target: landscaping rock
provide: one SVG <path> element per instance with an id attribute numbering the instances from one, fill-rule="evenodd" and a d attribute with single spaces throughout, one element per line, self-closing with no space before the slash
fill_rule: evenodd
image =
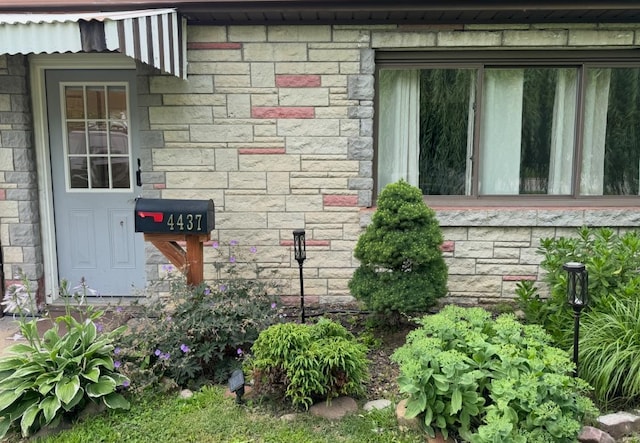
<path id="1" fill-rule="evenodd" d="M 416 430 L 420 430 L 421 428 L 419 420 L 416 418 L 406 418 L 406 408 L 407 400 L 405 399 L 398 403 L 396 410 L 396 415 L 399 427 L 402 430 L 412 429 Z"/>
<path id="2" fill-rule="evenodd" d="M 593 427 L 589 426 L 585 426 L 582 430 L 578 438 L 581 443 L 615 443 L 615 439 L 610 435 L 604 431 L 600 429 Z"/>
<path id="3" fill-rule="evenodd" d="M 291 422 L 296 420 L 297 418 L 297 414 L 291 413 L 289 414 L 285 414 L 280 417 L 280 420 L 284 422 Z"/>
<path id="4" fill-rule="evenodd" d="M 194 393 L 190 390 L 188 389 L 184 389 L 179 393 L 180 398 L 184 399 L 188 399 L 192 397 L 193 397 Z"/>
<path id="5" fill-rule="evenodd" d="M 339 397 L 331 400 L 329 404 L 325 401 L 314 405 L 309 408 L 309 412 L 313 415 L 322 417 L 331 420 L 340 419 L 349 413 L 355 412 L 358 410 L 358 406 L 355 400 L 349 397 Z"/>
<path id="6" fill-rule="evenodd" d="M 597 421 L 598 423 L 598 427 L 612 436 L 613 438 L 618 439 L 625 435 L 640 431 L 640 417 L 628 412 L 617 412 L 615 413 L 609 414 L 599 417 Z"/>
<path id="7" fill-rule="evenodd" d="M 427 443 L 454 443 L 457 441 L 456 440 L 450 437 L 446 439 L 444 437 L 441 433 L 437 432 L 436 433 L 435 437 L 431 438 L 432 437 L 427 437 Z"/>
<path id="8" fill-rule="evenodd" d="M 392 405 L 391 401 L 386 399 L 378 399 L 380 400 L 375 400 L 367 402 L 363 407 L 364 410 L 367 411 L 377 410 L 384 409 Z"/>

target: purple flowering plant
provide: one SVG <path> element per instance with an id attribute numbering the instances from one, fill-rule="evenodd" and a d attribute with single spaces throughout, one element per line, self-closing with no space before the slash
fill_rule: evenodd
<path id="1" fill-rule="evenodd" d="M 209 252 L 215 256 L 213 278 L 207 278 L 205 270 L 205 281 L 197 287 L 189 287 L 181 273 L 172 273 L 168 282 L 170 304 L 159 298 L 141 306 L 141 321 L 133 325 L 131 331 L 118 345 L 122 351 L 118 356 L 131 378 L 131 389 L 142 389 L 159 384 L 161 378 L 169 378 L 181 387 L 198 388 L 202 383 L 213 382 L 226 383 L 231 372 L 239 367 L 260 332 L 269 326 L 281 321 L 279 302 L 280 287 L 274 273 L 268 276 L 255 264 L 260 248 L 242 245 L 236 239 L 225 243 L 218 241 L 212 242 Z"/>

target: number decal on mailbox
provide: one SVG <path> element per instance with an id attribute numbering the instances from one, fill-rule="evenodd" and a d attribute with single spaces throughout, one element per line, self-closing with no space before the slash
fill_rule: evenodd
<path id="1" fill-rule="evenodd" d="M 170 214 L 168 218 L 166 223 L 171 231 L 177 230 L 178 231 L 200 231 L 202 228 L 202 222 L 203 214 L 190 214 L 178 214 L 176 218 L 174 214 Z M 195 227 L 193 226 L 195 221 Z"/>

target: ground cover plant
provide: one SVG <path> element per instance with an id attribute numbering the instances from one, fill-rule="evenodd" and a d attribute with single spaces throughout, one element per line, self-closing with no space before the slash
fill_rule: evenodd
<path id="1" fill-rule="evenodd" d="M 423 432 L 410 430 L 403 432 L 398 429 L 394 409 L 390 408 L 369 412 L 364 411 L 350 415 L 339 421 L 331 421 L 305 414 L 296 414 L 295 419 L 285 421 L 262 406 L 249 402 L 238 406 L 233 398 L 224 395 L 224 387 L 215 386 L 202 388 L 189 399 L 182 399 L 174 395 L 154 395 L 148 391 L 132 402 L 131 409 L 125 413 L 111 412 L 76 423 L 72 428 L 57 435 L 35 440 L 34 443 L 84 443 L 88 442 L 117 443 L 131 442 L 140 443 L 165 442 L 180 443 L 250 443 L 276 442 L 281 443 L 416 443 L 424 441 Z"/>
<path id="2" fill-rule="evenodd" d="M 231 241 L 227 249 L 215 241 L 213 249 L 218 252 L 221 260 L 216 261 L 217 278 L 214 285 L 202 284 L 196 287 L 189 286 L 182 275 L 168 268 L 169 297 L 156 299 L 139 307 L 139 321 L 130 323 L 130 330 L 121 340 L 117 349 L 123 372 L 131 378 L 131 390 L 139 390 L 155 386 L 163 379 L 169 379 L 179 386 L 195 388 L 210 382 L 225 383 L 232 371 L 242 365 L 243 354 L 247 352 L 262 330 L 279 321 L 281 313 L 276 302 L 278 286 L 276 280 L 260 277 L 260 271 L 252 257 L 257 253 L 256 248 L 243 248 L 235 241 Z"/>
<path id="3" fill-rule="evenodd" d="M 257 394 L 266 394 L 290 400 L 293 405 L 307 408 L 315 401 L 332 398 L 342 395 L 360 395 L 364 393 L 364 384 L 367 374 L 367 348 L 339 323 L 321 317 L 316 323 L 310 324 L 285 323 L 272 326 L 260 333 L 252 348 L 252 355 L 247 364 L 254 381 L 254 389 Z"/>
<path id="4" fill-rule="evenodd" d="M 45 426 L 55 427 L 64 419 L 73 419 L 90 404 L 99 404 L 112 409 L 129 409 L 129 403 L 119 391 L 128 385 L 128 379 L 118 372 L 118 364 L 113 360 L 114 341 L 123 333 L 124 327 L 107 332 L 100 332 L 98 322 L 104 311 L 84 309 L 78 320 L 74 317 L 71 307 L 67 303 L 65 314 L 55 319 L 55 323 L 40 337 L 36 319 L 27 320 L 23 315 L 20 322 L 20 332 L 26 342 L 13 345 L 7 351 L 8 355 L 0 358 L 0 439 L 4 436 L 10 428 L 18 428 L 25 437 Z M 6 306 L 23 314 L 25 309 L 33 313 L 33 294 L 30 289 L 28 281 L 25 277 L 23 283 L 12 285 L 5 299 Z M 61 286 L 65 301 L 71 297 L 83 298 L 88 287 L 82 282 L 78 292 L 68 294 L 67 285 L 64 281 Z"/>
<path id="5" fill-rule="evenodd" d="M 566 273 L 562 268 L 563 264 L 570 261 L 584 263 L 589 276 L 589 303 L 582 315 L 579 343 L 579 375 L 594 387 L 594 398 L 602 409 L 637 406 L 640 395 L 640 367 L 637 360 L 640 343 L 637 338 L 640 330 L 640 307 L 638 297 L 640 290 L 640 232 L 629 231 L 619 234 L 609 228 L 593 228 L 581 227 L 574 236 L 542 239 L 539 251 L 543 256 L 541 266 L 546 272 L 545 281 L 549 286 L 549 297 L 542 297 L 532 282 L 520 282 L 517 291 L 518 301 L 527 322 L 541 324 L 551 335 L 556 345 L 567 350 L 572 349 L 573 333 L 573 311 L 566 301 Z"/>
<path id="6" fill-rule="evenodd" d="M 369 310 L 391 316 L 401 313 L 415 313 L 426 312 L 435 304 L 436 300 L 446 294 L 447 268 L 440 249 L 443 242 L 443 236 L 433 210 L 424 204 L 421 191 L 403 180 L 385 186 L 377 201 L 377 209 L 365 231 L 359 238 L 353 254 L 360 262 L 349 283 L 349 288 L 353 296 L 364 303 Z"/>
<path id="7" fill-rule="evenodd" d="M 586 382 L 572 376 L 573 366 L 565 351 L 551 346 L 549 337 L 540 326 L 520 324 L 512 314 L 502 314 L 494 320 L 489 312 L 479 308 L 463 308 L 450 305 L 434 315 L 428 315 L 419 320 L 421 326 L 407 335 L 407 343 L 396 351 L 392 357 L 400 364 L 401 375 L 399 382 L 401 391 L 409 395 L 407 406 L 407 417 L 420 416 L 430 436 L 438 429 L 444 435 L 455 434 L 472 443 L 505 442 L 524 443 L 547 442 L 574 442 L 584 423 L 598 413 L 588 396 L 589 388 Z"/>

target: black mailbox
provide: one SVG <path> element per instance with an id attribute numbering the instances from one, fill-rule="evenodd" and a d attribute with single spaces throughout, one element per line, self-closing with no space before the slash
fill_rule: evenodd
<path id="1" fill-rule="evenodd" d="M 209 234 L 215 227 L 214 215 L 214 204 L 212 200 L 195 200 L 161 199 L 137 198 L 135 206 L 135 232 L 154 233 L 204 234 Z"/>

